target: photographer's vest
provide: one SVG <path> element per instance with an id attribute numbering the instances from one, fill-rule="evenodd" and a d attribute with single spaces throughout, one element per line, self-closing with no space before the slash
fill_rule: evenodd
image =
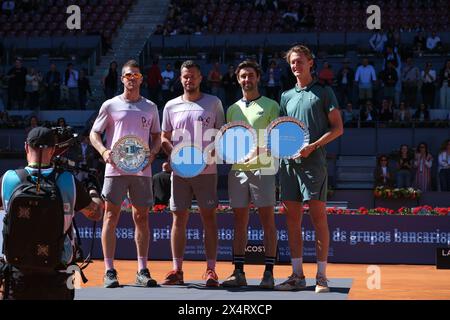
<path id="1" fill-rule="evenodd" d="M 73 175 L 68 172 L 64 172 L 57 175 L 56 183 L 60 191 L 63 202 L 64 210 L 64 233 L 72 227 L 72 230 L 66 238 L 64 242 L 64 249 L 61 262 L 65 264 L 72 262 L 75 244 L 75 233 L 72 226 L 72 219 L 75 213 L 76 187 Z M 21 182 L 20 178 L 14 170 L 9 170 L 3 175 L 1 190 L 2 203 L 4 208 L 8 208 L 8 204 L 15 189 Z M 47 176 L 51 174 L 54 168 L 50 168 L 48 169 L 42 169 L 41 172 L 43 176 Z M 37 172 L 38 169 L 27 167 L 25 168 L 31 176 L 32 175 Z M 32 176 L 34 180 L 36 177 Z"/>

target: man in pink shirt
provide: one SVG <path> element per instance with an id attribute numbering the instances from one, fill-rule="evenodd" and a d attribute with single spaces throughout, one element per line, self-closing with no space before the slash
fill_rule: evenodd
<path id="1" fill-rule="evenodd" d="M 106 202 L 102 233 L 102 243 L 105 265 L 104 287 L 109 288 L 118 287 L 117 273 L 113 264 L 116 242 L 115 230 L 120 216 L 121 204 L 127 194 L 132 204 L 133 221 L 135 222 L 135 238 L 138 260 L 138 270 L 135 283 L 142 286 L 157 286 L 156 281 L 151 278 L 147 265 L 148 252 L 150 236 L 148 221 L 148 214 L 153 201 L 151 164 L 159 150 L 161 146 L 159 117 L 156 105 L 140 95 L 140 86 L 143 80 L 137 61 L 131 60 L 123 65 L 121 80 L 124 85 L 124 93 L 104 102 L 95 121 L 90 134 L 91 143 L 101 155 L 106 163 L 105 177 L 102 195 Z M 135 174 L 124 172 L 117 168 L 112 160 L 112 148 L 117 141 L 127 135 L 134 135 L 149 143 L 150 157 L 147 166 L 141 171 Z M 104 131 L 107 144 L 103 144 L 101 136 Z"/>
<path id="2" fill-rule="evenodd" d="M 205 248 L 207 263 L 207 269 L 205 274 L 206 286 L 215 287 L 219 285 L 218 279 L 215 269 L 218 239 L 217 234 L 216 209 L 218 203 L 217 194 L 217 174 L 216 163 L 207 166 L 200 175 L 190 178 L 183 178 L 172 172 L 170 208 L 173 213 L 173 222 L 171 236 L 171 242 L 173 262 L 173 270 L 169 272 L 163 284 L 168 285 L 177 285 L 184 284 L 183 277 L 182 265 L 186 241 L 186 228 L 193 195 L 197 198 L 205 232 Z M 199 65 L 192 61 L 185 61 L 181 67 L 181 81 L 184 91 L 183 95 L 167 102 L 163 112 L 162 131 L 161 137 L 163 150 L 170 156 L 173 148 L 180 142 L 187 143 L 186 139 L 191 139 L 191 144 L 201 139 L 204 150 L 212 141 L 202 137 L 196 137 L 199 133 L 206 137 L 205 131 L 219 129 L 224 123 L 224 112 L 221 102 L 217 97 L 200 92 L 200 85 L 202 77 Z M 176 137 L 183 137 L 181 142 Z"/>

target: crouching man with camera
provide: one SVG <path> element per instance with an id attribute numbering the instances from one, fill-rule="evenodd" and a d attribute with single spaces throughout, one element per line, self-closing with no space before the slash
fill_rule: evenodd
<path id="1" fill-rule="evenodd" d="M 7 171 L 0 179 L 0 205 L 6 212 L 3 228 L 3 259 L 0 252 L 0 275 L 1 295 L 3 299 L 26 300 L 70 300 L 74 298 L 73 286 L 66 285 L 71 274 L 66 273 L 67 268 L 75 263 L 76 249 L 76 241 L 74 227 L 72 223 L 75 212 L 80 211 L 89 219 L 97 221 L 101 219 L 104 205 L 96 189 L 95 183 L 87 183 L 87 188 L 69 172 L 55 169 L 52 165 L 52 157 L 55 151 L 55 133 L 50 129 L 38 126 L 29 132 L 25 145 L 28 164 L 25 169 Z"/>

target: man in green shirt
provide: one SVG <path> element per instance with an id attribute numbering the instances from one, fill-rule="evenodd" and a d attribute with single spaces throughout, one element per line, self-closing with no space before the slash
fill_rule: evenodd
<path id="1" fill-rule="evenodd" d="M 247 230 L 249 218 L 249 206 L 251 201 L 258 209 L 260 220 L 264 230 L 265 262 L 265 270 L 259 287 L 267 289 L 274 289 L 273 267 L 276 259 L 277 236 L 274 218 L 275 192 L 275 171 L 276 164 L 273 158 L 268 156 L 265 151 L 264 144 L 264 131 L 271 122 L 279 116 L 279 106 L 277 102 L 261 95 L 258 90 L 258 84 L 260 80 L 261 70 L 258 64 L 252 61 L 244 61 L 237 68 L 236 73 L 238 81 L 242 89 L 243 98 L 230 106 L 227 112 L 227 122 L 242 121 L 252 126 L 258 133 L 258 146 L 254 155 L 249 157 L 245 163 L 233 165 L 228 177 L 228 190 L 230 201 L 234 214 L 233 262 L 235 266 L 234 273 L 221 284 L 226 287 L 237 287 L 247 285 L 244 271 L 245 249 L 247 242 Z"/>
<path id="2" fill-rule="evenodd" d="M 280 166 L 280 183 L 281 191 L 280 196 L 286 211 L 289 243 L 293 273 L 285 282 L 276 286 L 276 290 L 297 290 L 307 287 L 302 266 L 302 253 L 303 245 L 302 241 L 301 224 L 303 211 L 302 202 L 308 202 L 310 215 L 316 232 L 316 250 L 318 269 L 316 276 L 316 293 L 329 292 L 326 274 L 326 268 L 329 245 L 329 233 L 326 210 L 327 180 L 327 169 L 325 145 L 334 140 L 343 134 L 343 125 L 336 98 L 331 88 L 320 84 L 312 78 L 311 71 L 314 61 L 311 51 L 305 46 L 298 45 L 290 49 L 287 53 L 286 58 L 297 81 L 294 88 L 283 93 L 280 102 L 280 115 L 285 116 L 291 116 L 305 123 L 310 133 L 310 143 L 302 149 L 298 158 L 290 160 L 282 160 Z"/>

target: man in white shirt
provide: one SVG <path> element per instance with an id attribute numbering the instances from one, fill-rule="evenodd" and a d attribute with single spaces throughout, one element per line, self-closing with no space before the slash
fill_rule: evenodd
<path id="1" fill-rule="evenodd" d="M 175 79 L 175 74 L 170 63 L 166 64 L 166 68 L 161 74 L 163 81 L 161 88 L 161 91 L 163 100 L 163 104 L 165 104 L 169 99 L 170 101 L 172 93 L 173 91 L 173 83 Z"/>
<path id="2" fill-rule="evenodd" d="M 79 107 L 78 98 L 78 83 L 79 75 L 77 70 L 73 69 L 73 65 L 72 63 L 68 63 L 67 68 L 64 74 L 64 84 L 66 88 L 67 86 L 68 92 L 69 107 L 73 108 L 74 109 Z"/>
<path id="3" fill-rule="evenodd" d="M 435 31 L 434 30 L 430 36 L 429 35 L 426 42 L 426 46 L 429 51 L 436 51 L 441 49 L 442 48 L 441 44 L 441 40 L 439 36 L 437 36 Z"/>
<path id="4" fill-rule="evenodd" d="M 368 59 L 364 57 L 362 64 L 357 68 L 355 76 L 355 82 L 358 84 L 360 105 L 364 104 L 366 100 L 372 100 L 373 94 L 373 82 L 377 80 L 375 70 L 373 66 L 369 64 Z"/>

